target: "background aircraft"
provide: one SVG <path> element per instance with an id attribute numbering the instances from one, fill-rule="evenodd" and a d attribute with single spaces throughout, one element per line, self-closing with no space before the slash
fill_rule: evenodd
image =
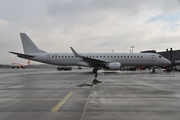
<path id="1" fill-rule="evenodd" d="M 14 62 L 11 64 L 11 67 L 14 69 L 15 68 L 19 69 L 20 67 L 24 69 L 30 65 L 30 60 L 28 60 L 27 64 L 23 64 Z"/>
<path id="2" fill-rule="evenodd" d="M 22 44 L 24 51 L 24 55 L 23 53 L 13 52 L 9 52 L 16 55 L 21 58 L 26 59 L 28 59 L 44 63 L 56 65 L 61 66 L 77 66 L 94 67 L 93 72 L 95 73 L 101 68 L 109 70 L 120 70 L 122 66 L 159 66 L 171 64 L 169 60 L 158 54 L 154 53 L 80 53 L 80 54 L 75 51 L 72 47 L 70 47 L 73 53 L 48 53 L 38 48 L 32 41 L 25 33 L 20 33 Z"/>

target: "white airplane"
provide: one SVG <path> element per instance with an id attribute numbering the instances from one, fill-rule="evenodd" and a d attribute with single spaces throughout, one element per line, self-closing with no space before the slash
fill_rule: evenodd
<path id="1" fill-rule="evenodd" d="M 24 69 L 30 65 L 30 60 L 28 60 L 27 64 L 18 63 L 14 62 L 11 64 L 11 67 L 14 69 L 15 68 L 19 69 L 20 67 Z"/>
<path id="2" fill-rule="evenodd" d="M 77 66 L 94 67 L 93 72 L 95 73 L 101 68 L 109 70 L 119 70 L 124 66 L 160 66 L 167 65 L 171 64 L 171 62 L 162 56 L 158 54 L 152 53 L 80 53 L 80 54 L 75 51 L 72 47 L 70 47 L 73 53 L 48 53 L 38 48 L 32 41 L 25 33 L 20 33 L 22 44 L 24 51 L 24 55 L 23 53 L 13 52 L 9 52 L 16 55 L 21 58 L 40 62 L 50 64 L 61 66 Z"/>

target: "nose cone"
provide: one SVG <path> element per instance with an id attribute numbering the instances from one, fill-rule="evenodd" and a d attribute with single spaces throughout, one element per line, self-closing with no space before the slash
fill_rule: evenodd
<path id="1" fill-rule="evenodd" d="M 170 65 L 172 63 L 167 59 L 165 59 L 165 63 L 166 65 Z"/>

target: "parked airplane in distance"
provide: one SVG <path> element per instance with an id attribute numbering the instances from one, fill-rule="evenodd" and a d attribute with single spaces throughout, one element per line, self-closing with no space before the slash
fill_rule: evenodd
<path id="1" fill-rule="evenodd" d="M 18 63 L 14 62 L 11 64 L 11 67 L 14 69 L 15 68 L 19 69 L 20 67 L 24 69 L 30 65 L 30 60 L 28 60 L 27 64 Z"/>
<path id="2" fill-rule="evenodd" d="M 22 44 L 24 51 L 24 55 L 23 53 L 13 52 L 9 52 L 16 55 L 21 58 L 40 62 L 50 64 L 61 66 L 77 66 L 94 67 L 93 72 L 95 73 L 101 68 L 109 70 L 119 70 L 124 66 L 160 66 L 167 65 L 171 64 L 169 60 L 158 54 L 152 53 L 80 53 L 80 54 L 75 51 L 72 47 L 70 47 L 73 53 L 48 53 L 38 48 L 32 41 L 25 33 L 20 33 Z"/>

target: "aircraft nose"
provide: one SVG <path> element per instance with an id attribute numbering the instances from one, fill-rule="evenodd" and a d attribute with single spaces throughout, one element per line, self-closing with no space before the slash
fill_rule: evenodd
<path id="1" fill-rule="evenodd" d="M 166 59 L 167 66 L 168 65 L 172 63 L 170 61 Z"/>

